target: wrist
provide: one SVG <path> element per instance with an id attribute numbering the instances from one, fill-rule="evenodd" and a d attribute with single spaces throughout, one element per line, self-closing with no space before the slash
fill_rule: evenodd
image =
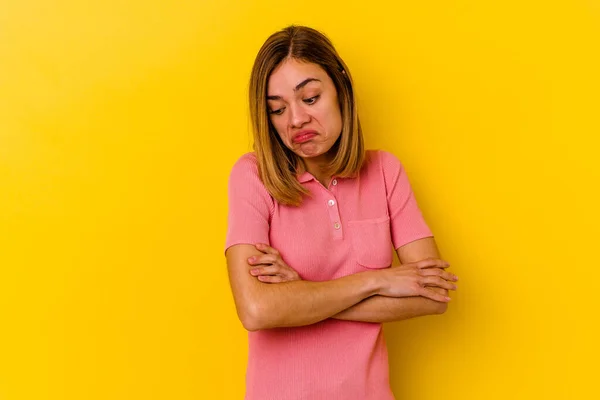
<path id="1" fill-rule="evenodd" d="M 379 295 L 383 288 L 384 281 L 381 278 L 381 274 L 378 273 L 378 271 L 365 271 L 360 274 L 364 274 L 365 288 L 367 294 L 366 298 L 375 295 Z"/>

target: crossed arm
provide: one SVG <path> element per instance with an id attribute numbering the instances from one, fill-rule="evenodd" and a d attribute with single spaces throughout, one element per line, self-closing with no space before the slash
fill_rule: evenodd
<path id="1" fill-rule="evenodd" d="M 254 267 L 247 262 L 250 257 L 265 255 L 254 246 L 248 245 L 235 245 L 228 249 L 226 253 L 229 277 L 239 318 L 246 329 L 251 331 L 262 329 L 307 325 L 329 318 L 369 322 L 384 322 L 400 320 L 425 315 L 443 313 L 446 308 L 447 289 L 452 289 L 453 275 L 443 271 L 443 281 L 439 272 L 445 264 L 439 257 L 434 238 L 425 238 L 407 244 L 396 251 L 403 266 L 419 260 L 420 265 L 433 267 L 428 271 L 438 270 L 435 277 L 432 273 L 424 273 L 419 278 L 421 282 L 438 283 L 427 288 L 421 287 L 410 288 L 406 285 L 391 284 L 395 282 L 407 282 L 414 277 L 406 278 L 415 267 L 410 271 L 402 271 L 402 266 L 391 275 L 388 271 L 384 280 L 383 271 L 367 271 L 324 282 L 315 282 L 296 280 L 273 284 L 262 281 L 251 275 L 248 271 Z M 429 298 L 419 296 L 415 293 L 426 294 Z"/>
<path id="2" fill-rule="evenodd" d="M 392 322 L 421 316 L 444 313 L 447 308 L 447 302 L 441 302 L 420 296 L 404 297 L 399 298 L 376 295 L 364 300 L 333 316 L 336 319 L 369 322 Z M 402 265 L 430 258 L 439 259 L 440 254 L 433 236 L 411 242 L 395 250 Z M 433 286 L 432 290 L 444 295 L 448 295 L 448 290 Z"/>

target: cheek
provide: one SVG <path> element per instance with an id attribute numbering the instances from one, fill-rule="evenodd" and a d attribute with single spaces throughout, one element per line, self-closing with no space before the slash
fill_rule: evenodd
<path id="1" fill-rule="evenodd" d="M 341 132 L 342 126 L 342 122 L 341 113 L 338 109 L 334 119 L 334 128 L 337 134 L 340 134 Z"/>
<path id="2" fill-rule="evenodd" d="M 325 122 L 326 128 L 329 134 L 336 136 L 341 133 L 342 123 L 341 115 L 339 107 L 336 103 L 328 106 L 326 110 L 322 114 L 322 118 L 321 120 Z"/>
<path id="3" fill-rule="evenodd" d="M 283 118 L 271 118 L 271 123 L 281 138 L 284 139 L 286 130 L 285 127 L 285 122 L 281 119 Z"/>

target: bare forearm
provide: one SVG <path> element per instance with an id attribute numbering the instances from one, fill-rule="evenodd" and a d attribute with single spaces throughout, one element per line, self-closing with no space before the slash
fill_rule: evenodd
<path id="1" fill-rule="evenodd" d="M 398 321 L 426 315 L 439 314 L 444 313 L 447 304 L 417 296 L 413 297 L 395 298 L 376 295 L 366 299 L 333 316 L 334 319 L 379 323 Z"/>
<path id="2" fill-rule="evenodd" d="M 266 329 L 270 328 L 309 325 L 331 317 L 376 294 L 378 287 L 373 275 L 368 272 L 364 272 L 325 282 L 296 281 L 271 284 L 257 282 L 249 296 L 245 299 L 247 312 L 240 316 L 245 327 L 250 330 Z"/>
<path id="3" fill-rule="evenodd" d="M 400 320 L 422 315 L 443 313 L 447 304 L 439 304 L 448 299 L 429 290 L 425 291 L 415 280 L 432 274 L 421 275 L 421 268 L 445 268 L 433 257 L 429 260 L 422 259 L 419 263 L 424 265 L 410 265 L 410 261 L 405 264 L 406 268 L 381 271 L 364 271 L 333 280 L 322 282 L 314 282 L 295 279 L 291 276 L 288 281 L 282 281 L 281 271 L 294 271 L 284 263 L 276 250 L 270 248 L 269 259 L 257 260 L 255 249 L 249 245 L 234 245 L 227 252 L 230 280 L 239 317 L 245 328 L 251 330 L 308 325 L 330 318 L 372 322 L 383 322 Z M 414 242 L 399 249 L 407 250 L 419 242 L 429 248 L 431 244 L 428 240 Z M 408 260 L 418 257 L 414 254 L 403 254 L 403 258 Z M 424 297 L 408 298 L 419 294 Z M 441 284 L 430 280 L 429 284 Z M 257 268 L 253 266 L 271 264 Z"/>
<path id="4" fill-rule="evenodd" d="M 397 321 L 421 316 L 444 313 L 447 308 L 447 303 L 443 303 L 422 297 L 410 297 L 396 298 L 380 296 L 373 296 L 335 315 L 333 318 L 337 319 L 379 323 Z M 397 249 L 399 261 L 404 264 L 428 258 L 439 258 L 440 256 L 435 241 L 432 237 L 428 237 L 414 241 Z M 432 288 L 430 289 L 447 296 L 449 291 L 441 288 Z"/>

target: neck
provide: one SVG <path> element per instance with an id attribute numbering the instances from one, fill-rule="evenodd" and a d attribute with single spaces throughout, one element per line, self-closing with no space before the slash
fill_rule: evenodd
<path id="1" fill-rule="evenodd" d="M 326 187 L 331 177 L 326 171 L 329 160 L 326 154 L 317 157 L 305 158 L 302 159 L 301 172 L 307 171 Z"/>

